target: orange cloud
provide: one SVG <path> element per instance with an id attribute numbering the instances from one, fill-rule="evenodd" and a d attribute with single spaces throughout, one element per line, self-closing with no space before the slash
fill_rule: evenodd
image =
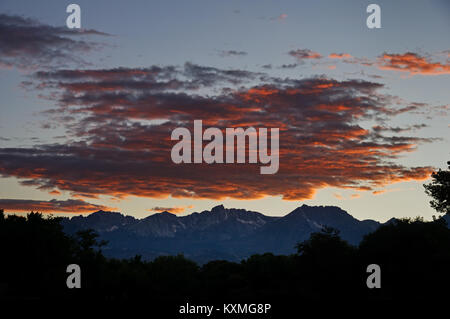
<path id="1" fill-rule="evenodd" d="M 450 64 L 443 64 L 439 62 L 431 62 L 430 60 L 415 53 L 408 52 L 403 54 L 390 54 L 384 53 L 378 60 L 378 65 L 379 69 L 386 70 L 390 70 L 404 72 L 408 72 L 412 75 L 420 74 L 421 75 L 435 75 L 450 74 Z"/>
<path id="2" fill-rule="evenodd" d="M 323 77 L 296 79 L 275 79 L 266 75 L 242 70 L 226 70 L 190 64 L 181 67 L 167 66 L 154 66 L 143 69 L 127 68 L 96 70 L 60 70 L 49 72 L 38 72 L 34 76 L 38 89 L 53 90 L 51 97 L 60 106 L 49 112 L 50 120 L 67 125 L 68 137 L 80 142 L 42 145 L 26 148 L 0 148 L 0 175 L 18 178 L 23 185 L 42 189 L 67 191 L 75 198 L 94 198 L 102 194 L 122 199 L 126 196 L 223 199 L 255 199 L 267 196 L 280 196 L 288 200 L 311 199 L 319 188 L 332 187 L 371 190 L 397 181 L 426 179 L 434 169 L 430 167 L 406 167 L 395 160 L 404 153 L 413 151 L 422 143 L 432 142 L 432 139 L 409 136 L 389 136 L 381 125 L 365 127 L 365 119 L 389 118 L 398 114 L 426 109 L 428 105 L 392 103 L 392 97 L 381 92 L 383 84 L 361 80 L 340 81 Z M 260 164 L 173 164 L 169 154 L 174 143 L 169 136 L 175 127 L 185 127 L 192 130 L 194 119 L 202 119 L 204 127 L 213 126 L 223 131 L 228 127 L 280 127 L 280 168 L 277 174 L 270 176 L 259 175 Z M 199 88 L 206 88 L 215 94 L 201 94 Z M 406 128 L 394 128 L 406 133 Z"/>
<path id="3" fill-rule="evenodd" d="M 331 53 L 328 57 L 332 59 L 337 59 L 352 58 L 352 55 L 351 55 L 347 53 Z"/>
<path id="4" fill-rule="evenodd" d="M 333 196 L 338 199 L 341 200 L 343 200 L 344 199 L 342 195 L 338 193 L 333 193 Z"/>
<path id="5" fill-rule="evenodd" d="M 167 207 L 154 207 L 148 210 L 148 211 L 153 212 L 165 212 L 165 211 L 169 212 L 173 214 L 177 214 L 182 213 L 187 209 L 193 208 L 193 205 L 188 205 L 190 206 L 185 206 Z"/>
<path id="6" fill-rule="evenodd" d="M 29 212 L 34 211 L 46 213 L 89 213 L 100 210 L 111 210 L 115 209 L 106 206 L 93 204 L 86 202 L 82 200 L 75 200 L 71 199 L 59 201 L 55 199 L 47 201 L 32 200 L 14 199 L 0 199 L 0 208 L 6 211 L 15 212 Z"/>

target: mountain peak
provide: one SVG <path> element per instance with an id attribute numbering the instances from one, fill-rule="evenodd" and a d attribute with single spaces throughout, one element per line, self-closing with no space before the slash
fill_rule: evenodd
<path id="1" fill-rule="evenodd" d="M 177 218 L 179 217 L 172 213 L 171 213 L 168 211 L 164 211 L 162 212 L 156 213 L 149 216 L 144 219 L 146 220 L 150 220 L 161 219 L 168 219 Z"/>
<path id="2" fill-rule="evenodd" d="M 161 215 L 171 216 L 171 215 L 175 216 L 176 215 L 168 211 L 164 211 L 159 213 Z"/>
<path id="3" fill-rule="evenodd" d="M 315 211 L 324 211 L 324 210 L 328 212 L 339 212 L 348 213 L 339 207 L 338 206 L 328 205 L 324 206 L 322 205 L 314 206 L 310 206 L 306 204 L 302 204 L 304 205 L 298 207 L 291 212 L 296 212 Z"/>
<path id="4" fill-rule="evenodd" d="M 100 210 L 88 215 L 87 217 L 94 218 L 98 217 L 97 218 L 113 216 L 124 216 L 122 213 L 118 212 L 108 211 Z"/>
<path id="5" fill-rule="evenodd" d="M 214 207 L 211 209 L 211 212 L 217 212 L 225 210 L 225 207 L 222 205 L 218 205 Z"/>
<path id="6" fill-rule="evenodd" d="M 92 215 L 95 214 L 100 214 L 111 213 L 111 211 L 98 210 L 98 211 L 92 213 Z"/>
<path id="7" fill-rule="evenodd" d="M 352 222 L 356 219 L 340 208 L 336 206 L 309 206 L 305 204 L 299 207 L 298 207 L 284 217 L 292 221 L 297 220 L 305 220 L 309 222 L 312 222 L 318 225 L 329 225 L 337 223 Z"/>

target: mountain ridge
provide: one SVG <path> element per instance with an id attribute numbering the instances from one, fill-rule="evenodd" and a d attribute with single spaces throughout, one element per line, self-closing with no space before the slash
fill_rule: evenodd
<path id="1" fill-rule="evenodd" d="M 99 233 L 100 239 L 107 240 L 109 244 L 102 249 L 107 257 L 126 258 L 133 257 L 137 254 L 146 259 L 151 259 L 163 255 L 171 255 L 180 253 L 200 263 L 215 259 L 238 261 L 253 254 L 269 252 L 276 254 L 290 254 L 295 252 L 295 245 L 299 242 L 308 239 L 311 233 L 319 231 L 325 226 L 333 227 L 340 231 L 342 238 L 353 244 L 358 244 L 365 234 L 374 231 L 381 223 L 371 220 L 358 220 L 337 206 L 313 206 L 303 205 L 295 209 L 283 217 L 268 216 L 258 212 L 233 208 L 226 208 L 222 205 L 218 205 L 209 210 L 197 212 L 184 216 L 178 216 L 167 211 L 155 214 L 139 219 L 116 212 L 98 211 L 86 216 L 75 216 L 71 218 L 63 218 L 62 225 L 67 233 L 72 234 L 79 230 L 89 228 L 93 229 Z"/>

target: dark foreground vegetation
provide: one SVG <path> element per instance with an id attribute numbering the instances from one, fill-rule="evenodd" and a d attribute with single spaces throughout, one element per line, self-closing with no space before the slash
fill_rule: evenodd
<path id="1" fill-rule="evenodd" d="M 43 218 L 41 214 L 32 213 L 25 217 L 11 216 L 5 217 L 2 212 L 0 216 L 0 238 L 2 245 L 2 261 L 0 265 L 1 298 L 14 299 L 79 298 L 113 300 L 142 299 L 181 302 L 189 300 L 218 301 L 224 300 L 247 301 L 260 301 L 295 297 L 302 300 L 327 298 L 338 299 L 385 299 L 389 300 L 406 299 L 439 299 L 450 284 L 450 231 L 443 218 L 428 222 L 419 219 L 394 221 L 366 236 L 358 247 L 351 246 L 340 238 L 336 230 L 325 228 L 322 232 L 312 234 L 310 239 L 297 246 L 298 253 L 287 256 L 276 256 L 272 254 L 255 255 L 239 263 L 217 260 L 200 266 L 180 255 L 160 257 L 150 262 L 142 261 L 138 256 L 132 259 L 123 260 L 107 259 L 102 254 L 94 232 L 87 230 L 70 237 L 64 233 L 57 218 Z M 66 285 L 66 267 L 70 264 L 79 264 L 82 271 L 82 289 L 68 289 Z M 366 285 L 366 266 L 375 263 L 381 266 L 382 289 L 368 289 Z"/>

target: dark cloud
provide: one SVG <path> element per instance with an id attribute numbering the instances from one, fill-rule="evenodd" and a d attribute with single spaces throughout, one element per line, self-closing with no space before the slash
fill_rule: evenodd
<path id="1" fill-rule="evenodd" d="M 50 67 L 67 65 L 71 63 L 82 64 L 87 64 L 82 57 L 87 52 L 100 48 L 98 43 L 91 42 L 84 40 L 85 36 L 99 35 L 104 36 L 107 34 L 93 30 L 89 30 L 83 29 L 79 30 L 62 27 L 56 27 L 44 24 L 32 19 L 18 16 L 11 16 L 0 13 L 0 67 L 16 67 L 24 69 L 34 69 L 42 67 Z"/>
<path id="2" fill-rule="evenodd" d="M 302 61 L 306 59 L 321 59 L 322 57 L 322 55 L 316 52 L 312 51 L 308 49 L 299 49 L 295 50 L 292 50 L 287 53 L 293 57 L 294 57 L 300 61 Z"/>
<path id="3" fill-rule="evenodd" d="M 292 64 L 284 64 L 279 67 L 282 69 L 293 69 L 297 67 L 299 65 L 296 63 Z"/>
<path id="4" fill-rule="evenodd" d="M 223 50 L 219 52 L 219 55 L 222 57 L 241 56 L 246 56 L 248 53 L 244 51 L 230 50 Z"/>
<path id="5" fill-rule="evenodd" d="M 34 87 L 39 89 L 48 88 L 66 89 L 69 92 L 118 92 L 125 91 L 130 92 L 157 91 L 162 92 L 182 90 L 184 91 L 195 90 L 202 88 L 220 85 L 235 85 L 256 79 L 263 74 L 234 69 L 224 70 L 212 67 L 207 67 L 189 63 L 185 63 L 184 67 L 168 66 L 164 67 L 154 66 L 146 68 L 119 68 L 104 70 L 69 70 L 45 71 L 36 72 L 33 77 L 41 82 Z M 21 84 L 26 87 L 33 87 L 33 82 L 25 81 Z"/>
<path id="6" fill-rule="evenodd" d="M 388 132 L 398 133 L 407 132 L 424 128 L 429 126 L 425 124 L 415 124 L 417 125 L 412 125 L 404 127 L 400 127 L 378 126 L 374 126 L 373 129 L 375 132 L 390 131 Z"/>
<path id="7" fill-rule="evenodd" d="M 233 69 L 225 70 L 212 67 L 202 66 L 190 63 L 186 63 L 184 66 L 184 75 L 189 78 L 192 78 L 194 82 L 202 83 L 202 85 L 210 87 L 219 83 L 240 84 L 249 80 L 253 80 L 262 75 L 262 73 L 257 73 L 244 70 Z"/>

